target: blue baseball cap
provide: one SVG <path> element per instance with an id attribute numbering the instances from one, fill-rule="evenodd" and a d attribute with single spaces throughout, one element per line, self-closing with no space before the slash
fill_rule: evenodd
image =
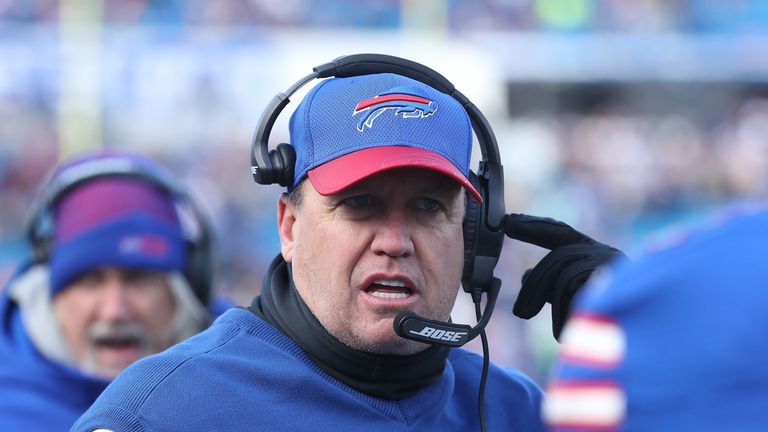
<path id="1" fill-rule="evenodd" d="M 463 107 L 452 97 L 413 79 L 389 73 L 324 80 L 313 88 L 300 103 L 290 119 L 291 142 L 296 152 L 293 189 L 307 176 L 319 194 L 325 195 L 334 194 L 369 176 L 387 170 L 404 167 L 414 167 L 428 169 L 447 175 L 468 190 L 478 202 L 482 201 L 481 196 L 468 180 L 472 143 L 472 129 L 469 117 Z"/>
<path id="2" fill-rule="evenodd" d="M 624 261 L 592 282 L 576 300 L 573 313 L 564 331 L 558 360 L 543 408 L 544 421 L 555 431 L 764 431 L 768 425 L 768 339 L 765 335 L 768 324 L 768 268 L 765 264 L 768 241 L 768 207 L 748 207 L 735 211 L 729 210 L 682 236 L 678 234 L 660 248 L 659 243 L 632 262 Z"/>

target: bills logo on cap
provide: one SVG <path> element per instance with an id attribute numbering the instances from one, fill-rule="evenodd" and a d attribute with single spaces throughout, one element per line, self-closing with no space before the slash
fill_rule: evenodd
<path id="1" fill-rule="evenodd" d="M 126 255 L 141 255 L 161 258 L 167 256 L 170 252 L 170 246 L 164 237 L 155 235 L 136 235 L 123 238 L 119 244 L 119 252 Z"/>
<path id="2" fill-rule="evenodd" d="M 391 89 L 372 98 L 361 101 L 357 104 L 353 113 L 353 117 L 362 114 L 357 125 L 357 130 L 361 132 L 367 127 L 372 129 L 374 120 L 386 111 L 390 109 L 395 109 L 394 116 L 400 115 L 404 118 L 423 118 L 434 114 L 437 110 L 437 104 L 425 96 L 421 90 L 413 87 L 406 87 L 402 86 Z"/>

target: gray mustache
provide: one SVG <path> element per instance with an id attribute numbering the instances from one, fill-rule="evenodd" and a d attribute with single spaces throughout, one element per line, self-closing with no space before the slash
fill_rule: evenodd
<path id="1" fill-rule="evenodd" d="M 122 343 L 126 343 L 142 345 L 146 344 L 148 340 L 146 329 L 141 324 L 134 322 L 118 322 L 114 323 L 104 322 L 97 322 L 88 327 L 88 336 L 91 341 L 98 344 Z"/>

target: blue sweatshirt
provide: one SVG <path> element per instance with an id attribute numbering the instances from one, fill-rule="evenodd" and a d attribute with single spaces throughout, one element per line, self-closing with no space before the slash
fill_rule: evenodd
<path id="1" fill-rule="evenodd" d="M 47 359 L 34 347 L 23 325 L 19 308 L 9 295 L 9 290 L 7 286 L 0 294 L 0 431 L 37 431 L 46 432 L 67 430 L 108 385 L 109 381 L 84 375 L 74 368 Z"/>
<path id="2" fill-rule="evenodd" d="M 354 390 L 323 372 L 295 342 L 251 312 L 243 309 L 231 309 L 217 319 L 208 330 L 160 354 L 141 360 L 124 371 L 107 389 L 75 425 L 71 431 L 91 431 L 101 428 L 119 431 L 345 431 L 388 432 L 411 431 L 466 431 L 479 430 L 477 398 L 482 362 L 481 356 L 462 349 L 453 349 L 448 358 L 442 379 L 411 397 L 396 401 L 378 399 Z M 541 390 L 520 373 L 491 365 L 485 396 L 488 431 L 542 431 L 539 413 Z"/>

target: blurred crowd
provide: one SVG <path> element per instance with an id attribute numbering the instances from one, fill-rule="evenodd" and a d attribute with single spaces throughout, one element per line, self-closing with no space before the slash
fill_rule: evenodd
<path id="1" fill-rule="evenodd" d="M 571 83 L 566 103 L 542 105 L 538 94 L 526 83 L 510 83 L 504 97 L 508 112 L 490 118 L 500 144 L 505 171 L 507 211 L 559 218 L 596 238 L 630 252 L 650 234 L 701 215 L 706 211 L 734 198 L 751 198 L 768 191 L 768 76 L 764 82 L 717 83 L 691 88 L 685 83 L 667 83 L 642 87 L 620 82 L 609 83 L 609 91 L 595 91 L 594 83 Z M 256 186 L 249 175 L 250 142 L 241 134 L 243 118 L 251 118 L 254 125 L 259 112 L 235 113 L 249 96 L 210 82 L 222 78 L 198 68 L 162 78 L 147 101 L 129 85 L 107 89 L 103 111 L 104 145 L 145 151 L 175 171 L 212 216 L 218 239 L 217 290 L 237 303 L 246 304 L 260 288 L 262 273 L 279 248 L 275 222 L 277 188 Z M 693 0 L 624 2 L 613 0 L 491 0 L 469 1 L 442 1 L 451 32 L 500 29 L 530 31 L 768 31 L 768 3 L 759 1 Z M 43 60 L 35 74 L 13 74 L 0 67 L 0 281 L 6 280 L 25 251 L 23 227 L 25 213 L 44 174 L 63 156 L 59 144 L 55 81 Z M 159 24 L 183 27 L 201 24 L 263 26 L 397 28 L 410 1 L 339 0 L 316 2 L 306 0 L 146 1 L 105 0 L 105 21 L 116 24 Z M 522 272 L 536 263 L 546 251 L 509 240 L 497 271 L 505 285 L 488 333 L 504 342 L 492 344 L 492 356 L 497 362 L 511 364 L 544 381 L 547 356 L 553 355 L 549 323 L 545 317 L 531 327 L 510 314 Z M 59 1 L 0 0 L 0 27 L 56 21 Z M 155 109 L 172 99 L 173 125 L 147 126 L 159 118 Z M 173 99 L 181 87 L 185 99 Z M 280 89 L 260 89 L 271 94 Z"/>
<path id="2" fill-rule="evenodd" d="M 442 11 L 444 24 L 453 32 L 481 30 L 564 31 L 623 31 L 748 32 L 768 30 L 768 4 L 759 0 L 644 0 L 629 2 L 618 0 L 448 0 L 417 1 L 411 0 L 285 0 L 277 2 L 272 0 L 221 0 L 217 2 L 173 0 L 103 0 L 104 19 L 111 24 L 145 24 L 174 26 L 180 28 L 200 26 L 334 27 L 339 28 L 398 28 L 408 12 L 426 8 L 432 11 Z M 59 15 L 59 5 L 67 0 L 1 0 L 0 5 L 0 20 L 16 23 L 41 22 L 55 22 Z"/>

